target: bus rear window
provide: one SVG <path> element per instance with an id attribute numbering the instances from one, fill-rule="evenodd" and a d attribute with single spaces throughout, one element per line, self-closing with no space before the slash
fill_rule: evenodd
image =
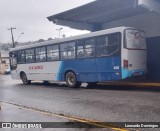
<path id="1" fill-rule="evenodd" d="M 125 33 L 125 42 L 124 47 L 128 49 L 146 49 L 146 36 L 145 32 L 137 30 L 126 30 Z"/>

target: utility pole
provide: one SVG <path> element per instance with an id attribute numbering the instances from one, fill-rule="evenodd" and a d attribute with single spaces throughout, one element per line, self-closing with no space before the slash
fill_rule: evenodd
<path id="1" fill-rule="evenodd" d="M 12 39 L 13 47 L 14 49 L 15 47 L 14 39 L 13 35 L 13 31 L 12 30 L 17 28 L 10 28 L 7 30 L 11 30 Z"/>

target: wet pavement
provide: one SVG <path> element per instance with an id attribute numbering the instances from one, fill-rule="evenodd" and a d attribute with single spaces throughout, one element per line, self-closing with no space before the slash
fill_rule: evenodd
<path id="1" fill-rule="evenodd" d="M 20 121 L 41 121 L 39 122 L 46 121 L 48 122 L 53 121 L 68 121 L 70 118 L 63 118 L 47 116 L 45 114 L 34 112 L 28 110 L 22 109 L 18 107 L 5 104 L 6 103 L 10 103 L 29 108 L 33 109 L 37 109 L 49 112 L 66 116 L 95 121 L 106 122 L 160 122 L 160 86 L 156 82 L 156 86 L 151 84 L 141 85 L 125 85 L 115 84 L 117 85 L 110 84 L 106 84 L 100 85 L 96 87 L 92 87 L 88 88 L 84 87 L 77 89 L 73 89 L 69 88 L 64 85 L 53 84 L 46 86 L 39 82 L 35 82 L 28 86 L 22 85 L 21 81 L 12 80 L 9 75 L 0 76 L 0 101 L 2 101 L 2 111 L 0 111 L 0 121 L 12 121 L 16 120 Z"/>
<path id="2" fill-rule="evenodd" d="M 71 118 L 62 116 L 40 111 L 33 110 L 16 105 L 5 103 L 1 103 L 1 106 L 2 108 L 0 112 L 0 122 L 12 122 L 12 129 L 0 129 L 0 130 L 5 131 L 11 130 L 14 131 L 20 130 L 27 131 L 31 130 L 44 131 L 49 131 L 54 129 L 49 127 L 52 127 L 50 126 L 57 127 L 53 130 L 67 131 L 73 131 L 77 130 L 78 131 L 89 131 L 89 128 L 88 130 L 83 128 L 85 126 L 92 127 L 92 125 L 86 124 L 88 125 L 83 125 L 76 122 L 78 121 L 73 121 Z M 34 123 L 38 125 L 37 127 L 38 129 L 26 129 L 22 126 L 25 124 L 30 125 Z M 21 129 L 16 128 L 15 123 L 20 122 L 21 126 L 20 127 Z M 104 130 L 106 129 L 92 128 L 94 131 L 99 130 Z M 71 122 L 69 126 L 67 125 L 69 121 L 70 122 Z M 47 127 L 45 130 L 43 127 L 43 126 Z M 76 128 L 72 128 L 72 126 L 73 126 Z M 78 127 L 81 127 L 81 128 L 80 130 Z M 63 126 L 64 128 L 62 128 L 60 127 Z M 75 122 L 77 125 L 75 126 Z M 64 127 L 68 127 L 70 128 L 66 128 Z M 16 124 L 18 125 L 20 123 Z M 107 129 L 110 130 L 112 129 Z M 74 125 L 72 125 L 73 123 Z M 45 123 L 46 122 L 48 123 Z M 41 129 L 42 128 L 44 129 Z"/>

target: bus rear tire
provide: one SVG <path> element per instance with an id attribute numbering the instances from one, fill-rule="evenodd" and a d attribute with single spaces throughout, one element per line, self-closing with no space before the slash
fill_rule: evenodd
<path id="1" fill-rule="evenodd" d="M 68 86 L 69 87 L 73 88 L 77 88 L 81 86 L 81 82 L 77 82 L 77 80 L 76 75 L 72 72 L 68 72 L 66 75 L 66 83 Z"/>
<path id="2" fill-rule="evenodd" d="M 21 78 L 24 85 L 28 85 L 31 84 L 31 80 L 28 80 L 26 74 L 24 73 L 22 73 Z"/>

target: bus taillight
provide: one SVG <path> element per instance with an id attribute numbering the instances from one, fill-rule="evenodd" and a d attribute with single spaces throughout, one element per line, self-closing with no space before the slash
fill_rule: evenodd
<path id="1" fill-rule="evenodd" d="M 123 60 L 123 65 L 125 69 L 128 69 L 128 60 Z"/>

